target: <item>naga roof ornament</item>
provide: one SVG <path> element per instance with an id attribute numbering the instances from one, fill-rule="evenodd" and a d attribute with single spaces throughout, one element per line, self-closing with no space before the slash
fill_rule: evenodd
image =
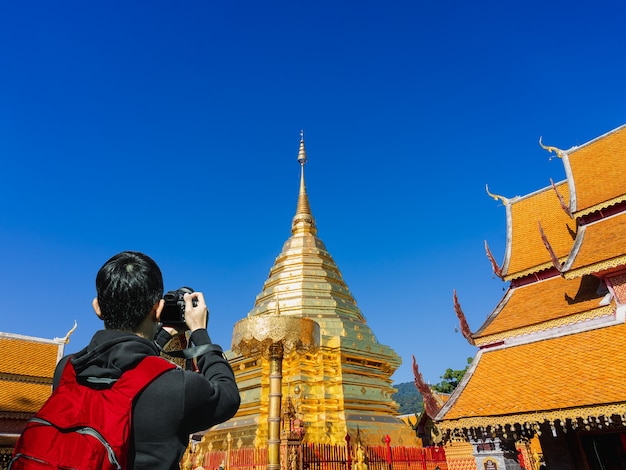
<path id="1" fill-rule="evenodd" d="M 495 275 L 499 277 L 501 279 L 503 279 L 501 266 L 499 267 L 490 249 L 486 240 L 485 239 L 484 243 L 486 254 L 492 266 L 492 269 Z"/>
<path id="2" fill-rule="evenodd" d="M 461 332 L 470 345 L 474 346 L 475 344 L 474 338 L 467 321 L 464 313 L 461 308 L 457 295 L 456 290 L 454 290 L 453 293 L 454 309 L 457 316 L 459 320 Z"/>
<path id="3" fill-rule="evenodd" d="M 551 153 L 553 152 L 561 159 L 568 153 L 564 151 L 553 146 L 547 146 L 542 143 L 542 138 L 540 135 L 539 142 L 540 146 L 544 149 Z M 551 155 L 550 160 L 554 157 L 552 156 Z"/>
<path id="4" fill-rule="evenodd" d="M 552 179 L 550 179 L 551 185 L 555 193 L 556 194 L 562 208 L 565 212 L 570 218 L 573 218 L 573 216 L 570 208 L 565 202 L 562 196 L 558 191 L 555 184 Z"/>
<path id="5" fill-rule="evenodd" d="M 502 279 L 503 279 L 501 267 L 499 267 L 490 249 L 486 240 L 485 239 L 484 244 L 487 256 L 492 266 L 492 269 L 495 275 Z M 503 204 L 507 206 L 510 204 L 510 200 L 506 197 L 494 194 L 489 191 L 488 184 L 486 184 L 486 193 L 496 201 L 500 200 Z"/>
<path id="6" fill-rule="evenodd" d="M 436 399 L 432 390 L 424 380 L 422 375 L 419 371 L 415 356 L 412 356 L 412 366 L 414 377 L 414 382 L 418 390 L 422 394 L 425 409 L 427 414 L 433 419 L 439 412 L 441 408 Z"/>
<path id="7" fill-rule="evenodd" d="M 61 338 L 55 337 L 53 340 L 58 343 L 67 345 L 70 341 L 70 337 L 77 327 L 77 323 L 75 319 L 74 324 L 74 325 L 63 338 Z"/>
<path id="8" fill-rule="evenodd" d="M 542 241 L 548 252 L 555 268 L 562 274 L 563 269 L 562 265 L 555 253 L 551 245 L 548 240 L 546 235 L 543 229 L 540 221 L 538 221 L 538 225 Z"/>
<path id="9" fill-rule="evenodd" d="M 503 196 L 498 195 L 494 194 L 489 191 L 488 184 L 486 184 L 486 190 L 487 194 L 495 200 L 497 201 L 499 200 L 504 204 L 506 205 L 509 204 L 509 199 L 508 199 Z"/>

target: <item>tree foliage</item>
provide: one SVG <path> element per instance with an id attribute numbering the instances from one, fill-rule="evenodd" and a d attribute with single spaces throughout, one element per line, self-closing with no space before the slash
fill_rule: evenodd
<path id="1" fill-rule="evenodd" d="M 467 360 L 467 365 L 464 369 L 456 370 L 449 368 L 445 371 L 444 375 L 439 378 L 444 379 L 439 383 L 432 386 L 432 389 L 444 393 L 451 393 L 459 384 L 464 375 L 469 368 L 472 361 L 470 356 Z"/>
<path id="2" fill-rule="evenodd" d="M 399 406 L 398 414 L 402 415 L 411 414 L 420 414 L 423 409 L 423 400 L 421 395 L 413 382 L 407 382 L 394 385 L 398 392 L 392 395 L 392 398 Z"/>
<path id="3" fill-rule="evenodd" d="M 391 397 L 399 406 L 398 415 L 414 414 L 418 415 L 424 410 L 423 397 L 419 392 L 414 382 L 406 382 L 393 385 L 398 391 Z M 469 368 L 473 358 L 469 357 L 467 360 L 467 366 L 461 370 L 454 370 L 449 368 L 445 371 L 444 375 L 440 377 L 443 381 L 430 387 L 434 390 L 443 393 L 451 393 L 459 384 L 465 373 Z"/>

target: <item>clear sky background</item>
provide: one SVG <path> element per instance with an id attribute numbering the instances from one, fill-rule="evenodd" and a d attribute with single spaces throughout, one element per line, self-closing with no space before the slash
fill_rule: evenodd
<path id="1" fill-rule="evenodd" d="M 624 2 L 620 1 L 339 1 L 28 1 L 0 2 L 0 205 L 0 331 L 48 338 L 64 336 L 77 319 L 79 326 L 65 352 L 80 350 L 101 325 L 91 310 L 96 270 L 112 255 L 126 249 L 145 251 L 161 265 L 167 290 L 186 285 L 205 292 L 210 309 L 209 331 L 214 340 L 229 348 L 233 325 L 250 311 L 276 257 L 289 236 L 297 199 L 299 176 L 297 157 L 300 129 L 304 129 L 309 162 L 306 167 L 307 188 L 319 235 L 334 258 L 375 336 L 402 356 L 403 364 L 392 377 L 395 384 L 412 380 L 411 355 L 415 355 L 426 380 L 437 383 L 447 368 L 463 368 L 476 351 L 458 332 L 452 297 L 455 288 L 472 330 L 478 329 L 503 295 L 507 285 L 494 276 L 482 245 L 486 239 L 499 263 L 505 258 L 505 208 L 486 194 L 485 189 L 510 198 L 538 190 L 565 178 L 562 162 L 538 146 L 538 141 L 564 149 L 584 143 L 626 123 Z"/>

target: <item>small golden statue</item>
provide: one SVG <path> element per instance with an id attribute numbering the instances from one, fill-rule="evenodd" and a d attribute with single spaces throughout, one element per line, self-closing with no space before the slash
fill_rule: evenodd
<path id="1" fill-rule="evenodd" d="M 298 462 L 298 454 L 296 446 L 291 446 L 291 450 L 289 456 L 289 470 L 298 470 L 299 467 Z"/>
<path id="2" fill-rule="evenodd" d="M 357 444 L 355 455 L 356 457 L 353 463 L 352 470 L 368 470 L 368 465 L 366 462 L 367 458 L 364 449 L 359 441 Z"/>

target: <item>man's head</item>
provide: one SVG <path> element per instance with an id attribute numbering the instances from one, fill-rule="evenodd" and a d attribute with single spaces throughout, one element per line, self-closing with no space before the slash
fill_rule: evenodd
<path id="1" fill-rule="evenodd" d="M 103 320 L 106 329 L 122 330 L 135 332 L 150 313 L 155 311 L 163 295 L 163 281 L 161 272 L 154 260 L 140 252 L 126 251 L 114 256 L 105 263 L 99 271 L 96 278 L 97 299 L 94 300 L 94 307 L 99 316 Z"/>

